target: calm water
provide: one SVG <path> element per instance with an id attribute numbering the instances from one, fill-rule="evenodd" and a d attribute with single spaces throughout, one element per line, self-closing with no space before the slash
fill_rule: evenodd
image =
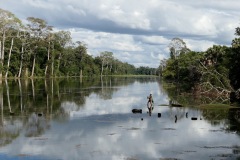
<path id="1" fill-rule="evenodd" d="M 101 80 L 95 79 L 81 80 L 77 78 L 68 79 L 28 81 L 4 81 L 0 88 L 1 121 L 0 122 L 0 159 L 13 159 L 76 160 L 80 159 L 89 160 L 116 160 L 155 159 L 166 160 L 181 159 L 185 160 L 226 159 L 240 159 L 240 130 L 238 116 L 238 110 L 219 109 L 199 110 L 188 106 L 181 108 L 176 108 L 167 106 L 170 100 L 167 88 L 163 86 L 159 79 L 155 78 L 110 78 Z M 147 96 L 152 92 L 154 101 L 154 109 L 151 116 L 147 113 L 146 102 L 147 104 Z M 144 110 L 142 114 L 133 114 L 131 110 L 135 108 Z M 195 116 L 198 120 L 190 120 Z M 158 117 L 158 113 L 161 113 L 161 117 Z"/>

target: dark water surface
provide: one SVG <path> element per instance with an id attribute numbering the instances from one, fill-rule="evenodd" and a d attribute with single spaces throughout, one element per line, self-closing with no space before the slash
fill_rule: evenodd
<path id="1" fill-rule="evenodd" d="M 240 135 L 238 109 L 216 109 L 200 110 L 187 106 L 182 108 L 176 107 L 171 107 L 162 104 L 168 104 L 170 99 L 168 94 L 158 78 L 108 78 L 101 81 L 98 79 L 81 80 L 77 78 L 68 79 L 28 81 L 11 81 L 3 82 L 0 88 L 0 103 L 1 107 L 0 128 L 0 159 L 35 159 L 76 160 L 80 159 L 103 160 L 118 160 L 153 159 L 168 160 L 181 159 L 185 160 L 226 159 L 240 159 Z M 147 113 L 146 102 L 147 104 L 147 96 L 152 92 L 154 101 L 154 109 L 151 116 Z M 132 108 L 143 109 L 143 114 L 132 114 Z M 191 120 L 192 116 L 198 120 Z M 158 117 L 158 113 L 161 113 L 161 117 Z"/>

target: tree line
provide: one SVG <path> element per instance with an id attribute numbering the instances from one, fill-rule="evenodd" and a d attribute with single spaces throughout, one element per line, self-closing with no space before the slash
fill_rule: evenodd
<path id="1" fill-rule="evenodd" d="M 69 31 L 53 31 L 54 27 L 49 25 L 45 20 L 39 18 L 31 17 L 26 18 L 28 24 L 23 24 L 21 20 L 12 13 L 6 10 L 0 9 L 0 79 L 12 77 L 18 78 L 48 77 L 74 76 L 117 75 L 128 75 L 132 74 L 137 75 L 139 74 L 144 75 L 156 74 L 156 68 L 140 67 L 136 68 L 135 66 L 119 60 L 115 58 L 112 52 L 105 51 L 100 53 L 98 57 L 93 57 L 87 54 L 87 45 L 82 41 L 73 42 Z"/>
<path id="2" fill-rule="evenodd" d="M 236 38 L 232 40 L 231 46 L 214 45 L 205 51 L 201 52 L 192 51 L 188 48 L 183 40 L 179 38 L 173 38 L 169 46 L 170 57 L 161 61 L 158 69 L 159 69 L 161 76 L 165 79 L 181 83 L 188 87 L 189 90 L 193 90 L 198 93 L 207 95 L 212 96 L 217 96 L 229 98 L 233 92 L 233 99 L 240 102 L 240 37 L 240 29 L 238 26 L 235 31 Z"/>

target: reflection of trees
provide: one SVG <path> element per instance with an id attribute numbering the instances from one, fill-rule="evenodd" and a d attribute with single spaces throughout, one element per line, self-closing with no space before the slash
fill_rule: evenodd
<path id="1" fill-rule="evenodd" d="M 168 83 L 164 81 L 160 81 L 162 87 L 161 89 L 168 94 L 169 98 L 170 99 L 185 106 L 193 106 L 203 104 L 217 103 L 221 103 L 223 102 L 221 98 L 222 97 L 208 97 L 194 94 L 194 92 L 188 92 L 181 86 L 177 86 L 173 83 Z M 208 121 L 212 125 L 219 125 L 220 123 L 224 123 L 226 131 L 236 132 L 240 135 L 240 109 L 219 108 L 212 108 L 210 109 L 203 109 L 202 111 L 202 115 L 204 119 Z M 172 115 L 173 118 L 174 114 L 178 114 L 174 111 Z M 179 89 L 179 93 L 175 91 Z"/>
<path id="2" fill-rule="evenodd" d="M 169 117 L 172 119 L 176 119 L 177 116 L 177 120 L 181 120 L 181 119 L 185 118 L 186 112 L 186 108 L 185 107 L 181 108 L 177 107 L 170 107 L 169 112 Z"/>
<path id="3" fill-rule="evenodd" d="M 227 131 L 234 132 L 236 131 L 239 136 L 240 134 L 240 109 L 238 108 L 233 108 L 235 109 L 230 109 L 228 114 L 229 124 L 226 128 Z"/>
<path id="4" fill-rule="evenodd" d="M 190 90 L 190 92 L 185 85 L 187 84 L 182 85 L 174 83 L 170 83 L 165 81 L 161 81 L 161 84 L 164 91 L 168 94 L 169 98 L 175 102 L 179 103 L 186 106 L 191 106 L 203 104 L 218 103 L 229 103 L 225 101 L 225 100 L 218 96 L 208 96 L 210 95 L 205 96 L 200 94 L 197 94 L 194 90 Z"/>
<path id="5" fill-rule="evenodd" d="M 16 120 L 11 119 L 8 121 L 4 121 L 4 123 L 0 125 L 0 146 L 3 146 L 8 144 L 12 142 L 12 140 L 18 137 L 20 133 L 21 127 L 21 125 L 19 125 L 20 121 L 16 119 Z"/>
<path id="6" fill-rule="evenodd" d="M 114 88 L 116 89 L 112 88 L 112 78 L 110 77 L 101 77 L 101 89 L 100 96 L 101 98 L 106 100 L 107 99 L 112 99 L 112 95 L 115 89 L 116 90 L 118 89 Z"/>
<path id="7" fill-rule="evenodd" d="M 101 77 L 101 90 L 99 93 L 99 89 L 96 93 L 100 95 L 100 98 L 105 99 L 111 99 L 114 92 L 116 92 L 120 86 L 127 86 L 134 83 L 135 82 L 143 83 L 156 82 L 157 78 L 158 77 L 147 77 L 149 78 L 137 76 L 138 77 L 126 77 L 110 76 L 108 77 L 104 76 L 106 77 Z"/>
<path id="8" fill-rule="evenodd" d="M 33 113 L 29 116 L 28 121 L 26 125 L 26 131 L 25 136 L 30 137 L 35 137 L 40 135 L 44 133 L 45 130 L 49 128 L 49 126 L 48 122 L 44 116 L 43 115 L 39 115 L 39 116 L 35 113 Z"/>
<path id="9" fill-rule="evenodd" d="M 226 109 L 222 108 L 224 109 L 203 109 L 202 111 L 202 115 L 204 119 L 209 121 L 212 125 L 218 125 L 228 118 L 228 111 L 230 110 Z"/>
<path id="10" fill-rule="evenodd" d="M 221 123 L 223 123 L 225 127 L 224 129 L 227 131 L 232 132 L 238 132 L 236 133 L 240 135 L 240 110 L 239 108 L 235 108 L 227 109 L 229 108 L 225 108 L 221 109 L 206 109 L 202 110 L 202 116 L 203 116 L 205 120 L 207 120 L 213 125 L 218 125 Z"/>
<path id="11" fill-rule="evenodd" d="M 66 102 L 70 102 L 76 104 L 78 111 L 85 103 L 86 99 L 90 94 L 94 93 L 105 99 L 112 98 L 113 93 L 119 89 L 117 87 L 126 86 L 135 82 L 144 83 L 157 81 L 155 77 L 150 78 L 140 77 L 104 77 L 102 82 L 99 77 L 92 77 L 90 78 L 82 77 L 82 79 L 77 78 L 59 79 L 27 79 L 7 80 L 0 85 L 0 105 L 1 109 L 0 130 L 0 141 L 1 145 L 9 143 L 18 136 L 20 131 L 24 128 L 26 128 L 25 136 L 40 136 L 49 126 L 49 121 L 53 118 L 59 121 L 64 121 L 68 119 L 70 115 L 60 105 Z M 20 129 L 15 123 L 22 122 L 22 126 Z M 10 127 L 5 124 L 11 124 L 11 130 L 7 129 Z M 10 117 L 14 118 L 14 121 L 10 121 Z"/>

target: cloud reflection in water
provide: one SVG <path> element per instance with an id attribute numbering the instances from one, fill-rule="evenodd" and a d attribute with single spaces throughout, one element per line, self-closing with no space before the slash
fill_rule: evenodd
<path id="1" fill-rule="evenodd" d="M 53 159 L 89 159 L 93 160 L 106 159 L 126 159 L 130 158 L 134 159 L 157 159 L 164 158 L 191 159 L 207 159 L 222 154 L 232 154 L 232 146 L 240 146 L 239 137 L 235 134 L 231 134 L 223 131 L 224 123 L 213 126 L 207 121 L 203 120 L 192 121 L 190 116 L 201 116 L 198 111 L 185 108 L 170 108 L 167 106 L 158 106 L 158 104 L 164 104 L 168 99 L 166 95 L 164 96 L 159 92 L 157 83 L 145 83 L 141 84 L 135 83 L 129 86 L 120 88 L 114 93 L 110 99 L 101 99 L 99 95 L 93 94 L 87 97 L 84 105 L 80 106 L 70 101 L 62 103 L 61 107 L 66 111 L 70 113 L 70 119 L 66 121 L 62 121 L 52 120 L 50 126 L 52 127 L 44 133 L 41 137 L 27 137 L 22 134 L 10 144 L 0 149 L 0 153 L 6 153 L 12 155 L 18 155 L 23 153 L 29 155 L 39 155 Z M 151 92 L 154 96 L 154 100 L 156 104 L 151 117 L 145 112 L 147 111 L 146 104 L 147 100 L 146 96 Z M 143 114 L 132 114 L 130 110 L 134 107 L 143 108 Z M 158 118 L 157 113 L 162 113 L 161 118 Z M 175 115 L 179 118 L 175 124 Z M 189 118 L 184 117 L 187 111 Z M 215 130 L 220 132 L 211 132 L 211 130 Z"/>

